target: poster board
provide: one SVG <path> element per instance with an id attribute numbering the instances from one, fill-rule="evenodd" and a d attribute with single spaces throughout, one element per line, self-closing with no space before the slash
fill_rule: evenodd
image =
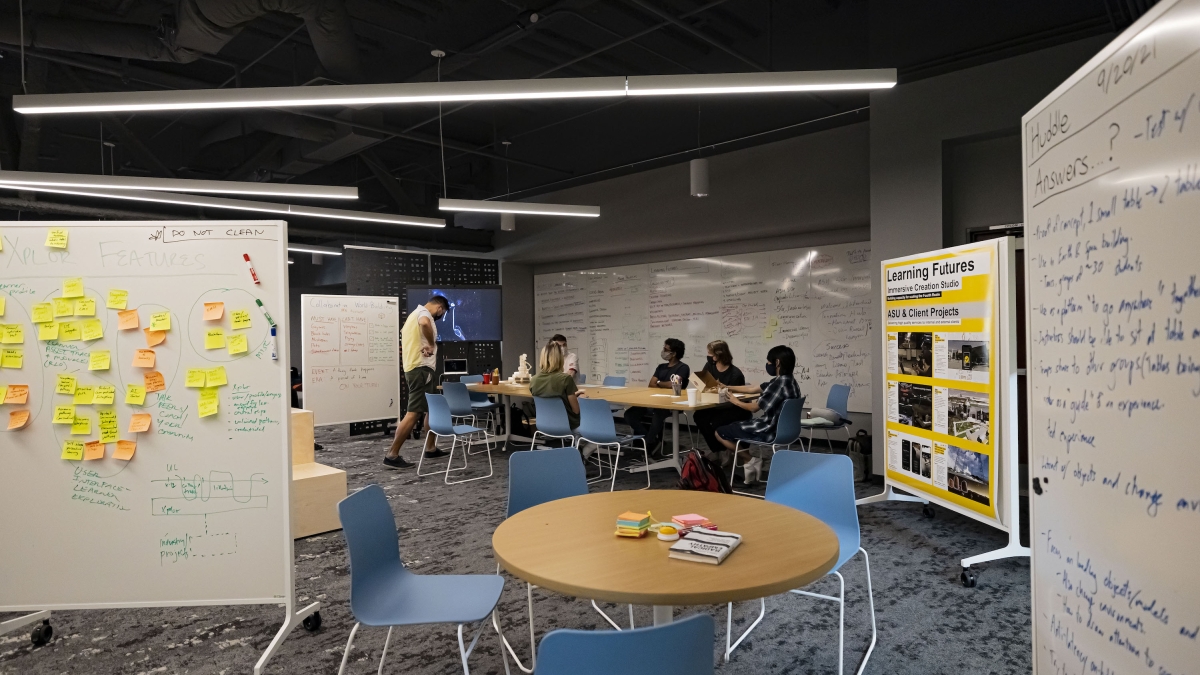
<path id="1" fill-rule="evenodd" d="M 0 299 L 4 300 L 5 350 L 20 350 L 21 359 L 0 368 L 0 387 L 28 386 L 26 401 L 0 404 L 0 528 L 6 541 L 0 549 L 0 578 L 22 582 L 0 584 L 0 611 L 264 603 L 292 605 L 292 569 L 289 497 L 290 469 L 287 340 L 270 340 L 268 312 L 282 335 L 287 335 L 286 224 L 280 221 L 60 222 L 0 222 Z M 131 460 L 117 459 L 118 443 L 102 445 L 99 459 L 74 459 L 72 442 L 97 441 L 113 431 L 118 439 L 137 442 Z M 69 312 L 40 325 L 57 324 L 57 339 L 39 339 L 40 305 L 72 294 L 61 310 Z M 210 415 L 201 389 L 187 386 L 189 372 L 198 368 L 211 385 L 217 410 Z M 114 387 L 112 403 L 76 402 L 80 387 Z M 53 424 L 56 408 L 65 407 L 88 422 L 87 434 L 69 424 Z M 113 291 L 128 291 L 123 302 L 138 317 L 138 328 L 119 329 L 121 300 Z M 126 388 L 151 385 L 141 404 L 126 402 Z M 23 429 L 7 430 L 10 414 L 25 411 L 31 417 Z M 56 393 L 60 376 L 75 377 L 76 395 Z M 129 432 L 134 414 L 150 414 L 148 431 Z M 154 367 L 134 366 L 139 350 L 153 349 Z M 154 319 L 171 323 L 160 338 L 144 333 Z M 205 319 L 206 303 L 223 303 L 221 317 Z M 221 347 L 205 348 L 216 330 L 223 332 Z M 46 246 L 60 232 L 65 236 L 65 248 Z M 248 254 L 260 282 L 255 284 L 242 254 Z M 79 322 L 79 335 L 61 324 Z M 97 358 L 108 351 L 107 369 Z"/>
<path id="2" fill-rule="evenodd" d="M 1194 581 L 1194 562 L 1200 555 L 1200 415 L 1200 263 L 1196 253 L 1200 163 L 1200 2 L 1162 0 L 1023 117 L 1023 167 L 1029 301 L 1029 367 L 1033 655 L 1034 673 L 1192 673 L 1200 662 L 1200 588 Z"/>
<path id="3" fill-rule="evenodd" d="M 810 406 L 823 406 L 833 383 L 850 385 L 849 410 L 870 412 L 872 396 L 870 367 L 871 279 L 870 243 L 846 244 L 684 260 L 539 275 L 535 276 L 536 344 L 540 349 L 553 334 L 563 333 L 589 381 L 600 382 L 605 375 L 626 376 L 628 385 L 643 385 L 651 379 L 664 339 L 677 338 L 687 345 L 684 360 L 694 372 L 704 367 L 707 342 L 721 338 L 729 343 L 735 362 L 751 384 L 768 380 L 764 369 L 767 351 L 776 344 L 789 345 L 797 355 L 795 374 Z"/>
<path id="4" fill-rule="evenodd" d="M 301 295 L 302 377 L 305 408 L 313 411 L 316 426 L 397 418 L 400 410 L 400 306 L 398 297 L 329 295 L 306 295 Z"/>

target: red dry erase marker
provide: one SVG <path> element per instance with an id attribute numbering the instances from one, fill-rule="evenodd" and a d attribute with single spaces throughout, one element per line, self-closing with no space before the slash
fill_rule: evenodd
<path id="1" fill-rule="evenodd" d="M 243 254 L 243 257 L 246 262 L 255 284 L 259 284 L 260 281 L 252 264 L 250 258 L 248 254 Z"/>

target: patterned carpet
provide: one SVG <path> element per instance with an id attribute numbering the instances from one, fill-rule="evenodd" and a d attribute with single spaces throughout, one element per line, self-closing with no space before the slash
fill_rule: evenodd
<path id="1" fill-rule="evenodd" d="M 893 502 L 860 508 L 864 546 L 871 556 L 879 637 L 866 674 L 1017 674 L 1031 671 L 1029 560 L 1002 560 L 982 568 L 977 588 L 967 590 L 958 581 L 960 558 L 1003 546 L 1004 533 L 939 508 L 934 519 L 922 518 L 920 505 Z M 283 609 L 269 606 L 229 607 L 58 612 L 53 615 L 55 638 L 48 646 L 33 648 L 26 630 L 0 636 L 0 673 L 7 675 L 78 673 L 247 674 L 280 625 Z M 379 462 L 387 443 L 377 435 L 351 438 L 341 426 L 318 429 L 318 461 L 347 470 L 351 490 L 376 482 L 386 490 L 400 525 L 401 557 L 417 573 L 491 573 L 496 569 L 490 553 L 490 532 L 503 520 L 506 506 L 507 454 L 497 452 L 494 478 L 451 487 L 431 478 L 417 479 L 412 470 L 392 471 Z M 768 616 L 726 664 L 719 661 L 724 642 L 725 608 L 701 607 L 678 609 L 677 613 L 712 612 L 718 626 L 714 656 L 720 673 L 764 675 L 837 672 L 837 605 L 792 595 L 768 598 Z M 322 601 L 323 627 L 317 632 L 295 631 L 266 670 L 273 674 L 336 673 L 353 620 L 348 607 L 349 576 L 345 546 L 340 531 L 295 542 L 298 602 Z M 461 672 L 453 626 L 398 629 L 390 648 L 385 672 L 423 674 Z M 853 673 L 870 637 L 863 563 L 857 557 L 842 568 L 847 580 L 846 673 Z M 607 625 L 586 602 L 535 590 L 535 609 L 539 634 L 558 627 L 604 629 Z M 510 577 L 501 603 L 503 627 L 521 656 L 529 654 L 523 584 Z M 375 673 L 386 630 L 361 628 L 346 671 L 358 674 Z M 485 632 L 471 663 L 473 673 L 504 673 L 495 632 Z M 735 606 L 734 630 L 740 632 L 758 614 L 755 602 Z M 816 582 L 809 590 L 837 595 L 836 577 Z M 654 474 L 655 488 L 673 488 L 673 476 L 661 471 Z M 638 626 L 650 624 L 650 608 L 637 608 Z M 861 486 L 860 497 L 880 491 L 878 486 Z M 403 454 L 415 460 L 416 444 L 410 441 Z M 625 477 L 626 488 L 638 487 L 634 477 Z M 626 609 L 607 606 L 615 617 Z"/>

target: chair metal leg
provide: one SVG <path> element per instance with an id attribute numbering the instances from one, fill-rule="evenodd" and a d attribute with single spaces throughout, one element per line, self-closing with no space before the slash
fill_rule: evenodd
<path id="1" fill-rule="evenodd" d="M 464 675 L 469 675 L 468 658 L 473 651 L 487 621 L 481 622 L 472 639 L 469 646 L 464 646 L 463 631 L 463 624 L 458 624 L 458 642 L 460 650 L 460 654 L 464 670 Z"/>
<path id="2" fill-rule="evenodd" d="M 728 662 L 731 654 L 742 642 L 759 624 L 763 619 L 765 615 L 765 598 L 760 599 L 761 604 L 760 613 L 756 620 L 731 644 L 730 642 L 732 635 L 732 602 L 728 603 L 727 610 L 726 646 L 724 660 Z"/>
<path id="3" fill-rule="evenodd" d="M 648 449 L 645 439 L 643 437 L 642 442 L 645 466 L 649 466 Z M 640 488 L 643 489 L 648 489 L 651 487 L 650 472 L 645 470 L 647 484 L 646 488 Z M 632 605 L 630 605 L 631 623 L 631 627 L 633 622 L 632 615 Z"/>
<path id="4" fill-rule="evenodd" d="M 489 465 L 489 473 L 485 475 L 472 478 L 453 481 L 449 480 L 449 471 L 460 471 L 465 469 L 470 446 L 469 442 L 470 434 L 463 442 L 464 467 L 452 469 L 448 469 L 445 475 L 444 482 L 448 485 L 470 482 L 485 479 L 491 477 L 494 472 L 490 445 L 486 445 L 487 441 L 486 431 L 484 431 L 487 458 Z M 452 463 L 454 445 L 452 444 L 450 460 Z M 455 436 L 455 443 L 459 437 Z"/>
<path id="5" fill-rule="evenodd" d="M 527 583 L 527 605 L 529 621 L 529 627 L 531 650 L 531 665 L 527 669 L 522 663 L 500 628 L 498 617 L 498 607 L 493 609 L 492 617 L 494 627 L 501 642 L 502 658 L 505 650 L 511 655 L 518 668 L 525 673 L 533 673 L 536 666 L 536 644 L 533 617 L 532 585 Z M 507 659 L 505 656 L 504 661 L 507 674 L 508 672 Z M 496 573 L 500 573 L 501 569 L 498 563 Z"/>
<path id="6" fill-rule="evenodd" d="M 766 499 L 763 495 L 759 495 L 752 493 L 737 490 L 732 488 L 732 483 L 735 477 L 738 466 L 738 454 L 740 451 L 740 446 L 741 440 L 739 439 L 735 444 L 731 470 L 729 478 L 730 478 L 730 483 L 731 491 L 735 494 L 762 499 Z M 744 463 L 743 466 L 743 473 L 745 477 Z"/>
<path id="7" fill-rule="evenodd" d="M 634 617 L 633 606 L 632 604 L 628 605 L 630 621 L 630 630 L 635 629 Z"/>
<path id="8" fill-rule="evenodd" d="M 338 673 L 338 675 L 343 675 L 344 671 L 352 646 L 355 635 L 361 624 L 356 622 L 350 634 L 341 662 Z"/>
<path id="9" fill-rule="evenodd" d="M 620 625 L 615 622 L 612 618 L 597 605 L 595 600 L 592 600 L 591 603 L 593 607 L 615 630 L 620 631 L 624 630 Z M 633 604 L 629 604 L 630 629 L 634 628 Z"/>
<path id="10" fill-rule="evenodd" d="M 417 476 L 430 476 L 440 474 L 445 474 L 452 470 L 451 467 L 453 458 L 454 443 L 452 441 L 451 453 L 447 460 L 446 468 L 442 470 L 427 472 L 422 473 L 421 468 L 425 454 L 424 449 L 424 443 L 420 453 L 417 470 Z M 430 429 L 425 436 L 426 440 L 431 433 L 437 439 L 443 437 Z M 464 458 L 464 467 L 454 470 L 460 470 L 466 466 Z M 436 448 L 436 440 L 435 445 Z"/>
<path id="11" fill-rule="evenodd" d="M 390 640 L 394 628 L 393 626 L 389 626 L 387 635 L 385 639 L 385 644 L 381 656 L 377 673 L 377 675 L 382 675 L 387 652 L 390 645 Z"/>
<path id="12" fill-rule="evenodd" d="M 869 563 L 869 558 L 867 552 L 860 546 L 859 551 L 863 555 L 867 581 L 869 605 L 871 619 L 872 635 L 870 644 L 860 663 L 859 667 L 856 672 L 856 675 L 862 675 L 871 654 L 876 643 L 877 636 L 877 632 L 873 599 L 873 593 Z"/>

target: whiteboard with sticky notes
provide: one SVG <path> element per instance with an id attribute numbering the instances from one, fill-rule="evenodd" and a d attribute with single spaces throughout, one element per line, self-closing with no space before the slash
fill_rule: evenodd
<path id="1" fill-rule="evenodd" d="M 1200 456 L 1195 446 L 1200 430 L 1200 291 L 1196 220 L 1200 198 L 1200 0 L 1162 0 L 1022 118 L 1028 304 L 1028 383 L 1034 673 L 1195 673 L 1200 659 L 1200 586 L 1195 583 L 1195 562 L 1200 555 Z"/>
<path id="2" fill-rule="evenodd" d="M 286 339 L 277 341 L 278 359 L 273 359 L 269 321 L 255 303 L 258 299 L 287 336 L 287 225 L 280 221 L 0 222 L 3 314 L 0 323 L 20 326 L 2 346 L 0 386 L 6 389 L 0 410 L 0 578 L 22 583 L 0 583 L 0 611 L 263 603 L 290 604 L 292 593 L 292 540 L 290 534 L 289 364 Z M 250 254 L 261 284 L 252 280 L 242 255 Z M 249 311 L 235 326 L 230 313 Z M 225 308 L 218 317 L 211 308 L 216 302 Z"/>

